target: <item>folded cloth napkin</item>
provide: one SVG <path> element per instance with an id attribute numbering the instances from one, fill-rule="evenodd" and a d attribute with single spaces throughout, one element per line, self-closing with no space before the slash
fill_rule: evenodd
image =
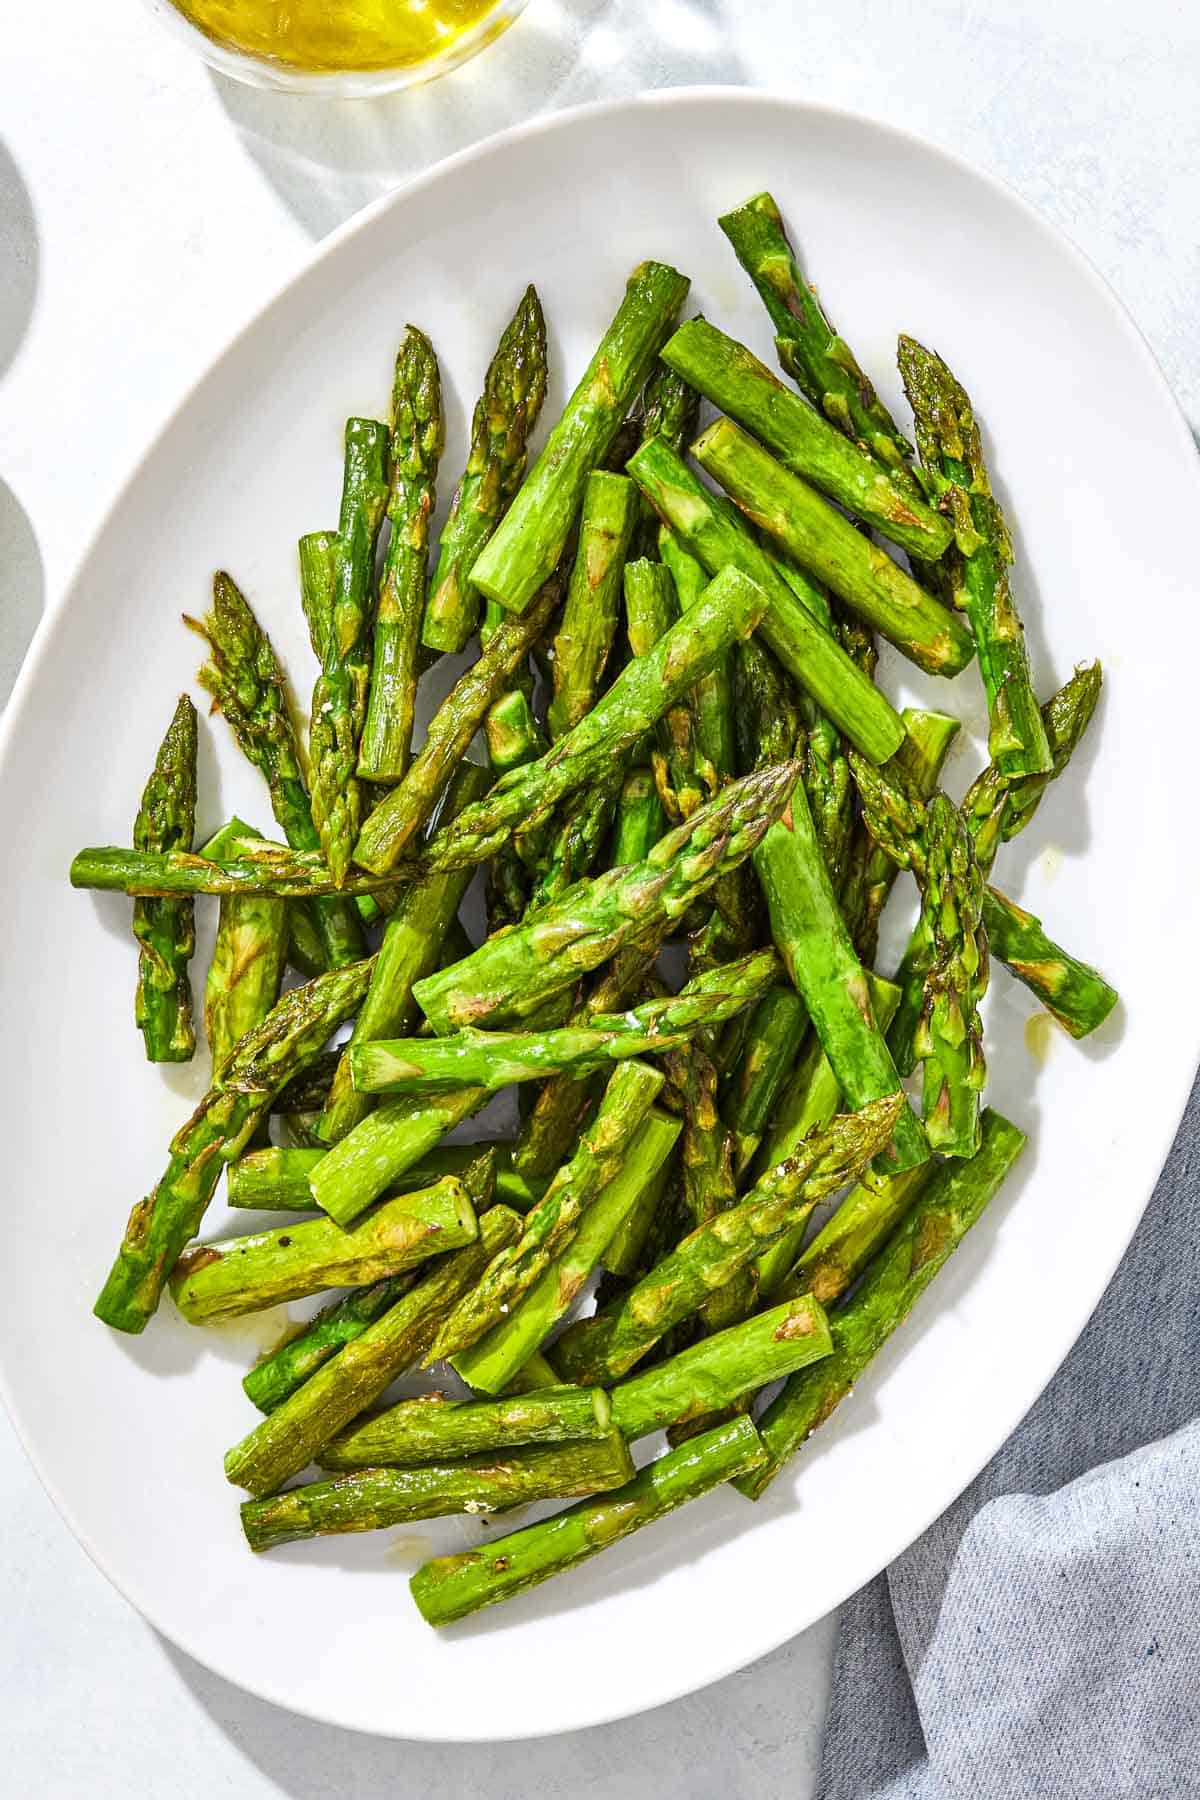
<path id="1" fill-rule="evenodd" d="M 1200 1179 L 1200 1080 L 1146 1214 L 1098 1310 L 1054 1380 L 1005 1446 L 967 1491 L 892 1567 L 848 1602 L 840 1620 L 817 1800 L 1184 1800 L 1200 1795 Z"/>

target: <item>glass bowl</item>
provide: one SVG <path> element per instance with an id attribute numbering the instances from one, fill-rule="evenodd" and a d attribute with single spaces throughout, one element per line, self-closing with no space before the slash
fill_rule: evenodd
<path id="1" fill-rule="evenodd" d="M 332 99 L 370 98 L 422 84 L 448 72 L 482 51 L 505 31 L 524 10 L 528 0 L 495 0 L 495 4 L 480 18 L 451 37 L 444 47 L 417 61 L 385 68 L 333 70 L 307 70 L 249 52 L 207 35 L 168 0 L 144 0 L 152 12 L 178 40 L 185 43 L 210 66 L 233 79 L 257 87 Z"/>

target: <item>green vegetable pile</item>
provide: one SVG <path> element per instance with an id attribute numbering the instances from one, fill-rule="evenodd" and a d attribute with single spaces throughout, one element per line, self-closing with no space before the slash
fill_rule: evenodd
<path id="1" fill-rule="evenodd" d="M 988 1107 L 981 1007 L 995 960 L 1077 1038 L 1096 1029 L 1116 993 L 990 882 L 998 851 L 1025 826 L 1084 735 L 1101 693 L 1096 663 L 1040 704 L 1010 581 L 1012 550 L 969 397 L 939 355 L 902 336 L 898 361 L 915 423 L 915 454 L 801 273 L 774 200 L 763 193 L 720 221 L 769 313 L 786 382 L 705 318 L 678 324 L 690 283 L 667 265 L 643 263 L 539 456 L 526 466 L 548 379 L 546 328 L 536 291 L 526 290 L 485 374 L 466 462 L 434 555 L 430 536 L 444 435 L 439 365 L 430 340 L 409 326 L 397 355 L 390 423 L 348 421 L 339 525 L 300 541 L 300 590 L 317 669 L 305 750 L 270 637 L 229 575 L 216 575 L 199 679 L 265 783 L 279 838 L 234 819 L 195 850 L 197 713 L 181 698 L 137 811 L 129 847 L 82 849 L 71 882 L 131 895 L 139 954 L 135 1015 L 152 1062 L 193 1055 L 194 896 L 220 896 L 216 946 L 204 989 L 212 1087 L 170 1144 L 165 1173 L 134 1210 L 94 1311 L 114 1329 L 141 1332 L 164 1294 L 196 1325 L 342 1289 L 243 1382 L 262 1418 L 225 1457 L 250 1547 L 562 1497 L 569 1509 L 420 1568 L 411 1585 L 423 1617 L 440 1626 L 542 1581 L 725 1481 L 755 1499 L 851 1387 L 996 1192 L 1026 1137 Z M 877 633 L 924 671 L 953 679 L 975 659 L 987 701 L 990 763 L 957 806 L 938 783 L 959 723 L 949 712 L 897 711 L 875 681 Z M 880 912 L 901 869 L 914 875 L 921 906 L 908 948 L 889 980 L 875 970 Z M 230 1204 L 285 1215 L 269 1230 L 194 1243 L 223 1171 Z M 503 1142 L 443 1142 L 513 1083 L 522 1102 L 516 1136 Z M 433 664 L 478 646 L 414 745 L 417 686 Z M 385 1400 L 396 1376 L 446 1363 L 472 1397 Z M 476 872 L 485 874 L 488 936 L 474 945 L 458 915 Z M 665 981 L 659 953 L 671 939 L 687 946 L 683 985 Z M 637 1471 L 629 1446 L 665 1429 L 669 1448 Z M 814 1232 L 817 1204 L 846 1195 Z M 919 1108 L 901 1083 L 920 1066 Z M 594 1312 L 577 1305 L 599 1273 Z"/>

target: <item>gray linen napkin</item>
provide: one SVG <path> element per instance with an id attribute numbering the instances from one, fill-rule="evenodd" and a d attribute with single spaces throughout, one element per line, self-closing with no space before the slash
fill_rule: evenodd
<path id="1" fill-rule="evenodd" d="M 1200 1795 L 1200 1198 L 1200 1085 L 1198 1081 L 1147 1213 L 1097 1312 L 1044 1395 L 976 1482 L 892 1567 L 848 1602 L 840 1620 L 817 1800 L 1183 1800 Z"/>

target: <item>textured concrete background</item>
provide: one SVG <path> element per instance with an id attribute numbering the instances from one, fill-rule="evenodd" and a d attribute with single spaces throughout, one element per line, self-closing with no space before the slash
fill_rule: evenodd
<path id="1" fill-rule="evenodd" d="M 793 85 L 801 94 L 870 111 L 929 136 L 1011 182 L 1089 253 L 1139 320 L 1194 425 L 1200 420 L 1200 10 L 1185 0 L 827 0 L 532 0 L 524 21 L 482 60 L 429 89 L 377 103 L 329 106 L 252 92 L 213 76 L 171 42 L 133 0 L 59 0 L 9 10 L 0 78 L 0 703 L 6 697 L 46 598 L 60 592 L 97 521 L 152 430 L 241 319 L 301 261 L 311 243 L 409 172 L 531 113 L 650 87 L 708 82 Z M 448 1749 L 364 1739 L 295 1719 L 237 1692 L 164 1644 L 108 1586 L 65 1531 L 0 1417 L 0 1720 L 7 1791 L 52 1800 L 89 1796 L 322 1800 L 346 1794 L 511 1800 L 552 1792 L 598 1800 L 807 1800 L 825 1699 L 831 1620 L 726 1683 L 631 1722 L 535 1744 Z M 181 1551 L 181 1579 L 203 1577 Z"/>

